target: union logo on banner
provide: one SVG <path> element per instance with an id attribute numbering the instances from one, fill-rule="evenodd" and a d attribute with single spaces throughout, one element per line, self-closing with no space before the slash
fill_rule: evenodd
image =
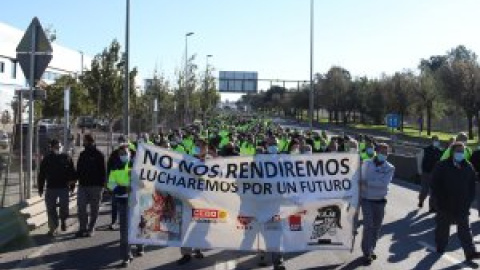
<path id="1" fill-rule="evenodd" d="M 294 215 L 290 215 L 288 218 L 288 220 L 290 231 L 301 231 L 303 230 L 302 221 L 302 216 L 306 215 L 307 211 L 305 210 L 300 212 L 299 212 Z"/>
<path id="2" fill-rule="evenodd" d="M 248 216 L 239 216 L 241 215 L 237 216 L 237 220 L 240 225 L 237 225 L 237 229 L 244 230 L 251 230 L 252 228 L 252 226 L 251 225 L 255 218 L 256 217 Z"/>
<path id="3" fill-rule="evenodd" d="M 278 215 L 274 215 L 271 219 L 267 221 L 264 225 L 265 230 L 270 231 L 280 231 L 282 228 L 282 220 L 280 216 Z"/>
<path id="4" fill-rule="evenodd" d="M 201 209 L 195 208 L 197 209 L 192 209 L 192 220 L 193 220 L 200 223 L 211 223 L 226 222 L 227 213 L 228 212 L 214 209 Z"/>

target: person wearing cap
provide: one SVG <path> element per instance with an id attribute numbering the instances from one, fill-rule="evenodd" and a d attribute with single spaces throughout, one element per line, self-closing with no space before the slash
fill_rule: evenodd
<path id="1" fill-rule="evenodd" d="M 453 140 L 447 149 L 446 149 L 441 157 L 441 160 L 448 160 L 451 155 L 451 145 L 454 145 L 455 142 L 462 142 L 465 148 L 465 159 L 468 161 L 470 161 L 472 154 L 472 149 L 467 146 L 468 138 L 467 134 L 463 132 L 460 132 L 455 139 L 456 140 Z"/>
<path id="2" fill-rule="evenodd" d="M 120 162 L 116 166 L 112 168 L 109 174 L 107 187 L 113 194 L 117 201 L 118 213 L 119 213 L 120 233 L 120 251 L 122 259 L 122 266 L 127 268 L 133 258 L 131 248 L 128 242 L 128 200 L 130 192 L 131 174 L 131 153 L 127 148 L 123 147 L 118 149 L 118 153 Z M 137 247 L 135 255 L 139 257 L 144 255 L 144 249 L 143 245 L 136 245 Z"/>
<path id="3" fill-rule="evenodd" d="M 365 265 L 370 265 L 377 257 L 374 251 L 378 240 L 380 236 L 380 231 L 385 213 L 385 208 L 387 201 L 388 187 L 392 180 L 394 175 L 395 167 L 387 161 L 388 149 L 388 144 L 381 143 L 377 145 L 376 149 L 378 154 L 370 160 L 366 160 L 362 165 L 361 170 L 360 193 L 360 202 L 363 218 L 363 236 L 361 246 Z"/>
<path id="4" fill-rule="evenodd" d="M 419 200 L 418 207 L 422 209 L 425 199 L 429 195 L 431 187 L 432 172 L 436 164 L 439 162 L 442 155 L 442 152 L 440 148 L 440 142 L 438 136 L 432 136 L 432 143 L 428 146 L 423 149 L 422 168 L 421 189 L 419 195 Z M 435 212 L 435 205 L 433 196 L 430 193 L 429 202 L 429 212 Z"/>
<path id="5" fill-rule="evenodd" d="M 50 143 L 50 151 L 43 159 L 41 163 L 38 178 L 38 188 L 39 196 L 42 197 L 45 190 L 45 201 L 49 228 L 48 235 L 53 236 L 57 233 L 57 229 L 59 225 L 59 217 L 62 232 L 67 230 L 66 220 L 69 215 L 69 191 L 73 193 L 77 176 L 72 159 L 65 153 L 61 153 L 61 146 L 59 140 L 53 139 Z M 59 202 L 60 212 L 57 214 L 57 199 Z"/>
<path id="6" fill-rule="evenodd" d="M 81 152 L 77 164 L 77 172 L 79 183 L 77 202 L 79 226 L 79 230 L 76 234 L 77 237 L 93 236 L 98 215 L 103 189 L 106 183 L 106 176 L 105 159 L 103 153 L 98 150 L 95 144 L 94 138 L 89 134 L 84 135 L 83 143 L 85 150 Z M 87 205 L 90 205 L 90 215 L 87 214 Z"/>
<path id="7" fill-rule="evenodd" d="M 441 254 L 444 253 L 449 241 L 450 226 L 455 223 L 457 227 L 457 234 L 464 252 L 467 263 L 480 258 L 480 254 L 475 247 L 469 221 L 469 213 L 471 205 L 475 198 L 475 184 L 477 175 L 472 165 L 466 160 L 465 145 L 461 142 L 455 142 L 450 148 L 450 156 L 445 160 L 440 161 L 435 167 L 432 176 L 432 189 L 433 195 L 436 199 L 436 209 L 437 211 L 435 219 L 436 224 L 435 231 L 435 240 L 437 252 Z"/>

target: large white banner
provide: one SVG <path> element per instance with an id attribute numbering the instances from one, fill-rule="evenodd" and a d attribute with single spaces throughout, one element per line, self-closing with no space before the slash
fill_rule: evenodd
<path id="1" fill-rule="evenodd" d="M 195 158 L 149 145 L 139 145 L 132 172 L 132 190 L 130 198 L 130 216 L 129 243 L 183 247 L 232 249 L 237 250 L 300 251 L 319 249 L 350 249 L 353 241 L 353 220 L 358 204 L 359 154 L 340 153 L 305 155 L 261 155 L 245 157 L 219 158 L 202 161 Z"/>

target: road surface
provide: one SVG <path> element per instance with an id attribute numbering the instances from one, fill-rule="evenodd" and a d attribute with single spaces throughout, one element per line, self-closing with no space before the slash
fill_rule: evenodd
<path id="1" fill-rule="evenodd" d="M 322 251 L 304 253 L 288 254 L 286 263 L 287 269 L 319 269 L 323 270 L 332 269 L 396 269 L 400 270 L 411 269 L 470 269 L 463 261 L 464 259 L 454 228 L 452 237 L 446 253 L 441 257 L 433 251 L 434 244 L 433 240 L 434 216 L 426 214 L 426 209 L 417 210 L 417 187 L 401 181 L 396 181 L 391 187 L 388 199 L 386 215 L 382 232 L 382 236 L 377 247 L 378 260 L 368 267 L 361 266 L 359 245 L 361 237 L 361 230 L 353 253 Z M 74 233 L 78 228 L 76 222 L 53 241 L 44 236 L 47 228 L 42 228 L 33 232 L 29 242 L 32 246 L 26 249 L 24 245 L 12 246 L 10 251 L 0 253 L 0 269 L 115 269 L 120 265 L 119 248 L 119 232 L 106 230 L 110 220 L 108 201 L 102 205 L 101 215 L 97 224 L 97 231 L 94 237 L 88 238 L 74 239 Z M 206 258 L 202 260 L 194 259 L 190 264 L 180 267 L 176 266 L 175 262 L 180 256 L 178 248 L 158 247 L 151 246 L 146 248 L 145 256 L 134 260 L 129 269 L 157 269 L 164 270 L 187 269 L 197 270 L 204 269 L 220 270 L 243 269 L 269 269 L 273 267 L 257 268 L 255 254 L 234 251 L 218 250 L 205 251 Z M 480 223 L 476 212 L 471 217 L 474 236 L 480 232 Z"/>

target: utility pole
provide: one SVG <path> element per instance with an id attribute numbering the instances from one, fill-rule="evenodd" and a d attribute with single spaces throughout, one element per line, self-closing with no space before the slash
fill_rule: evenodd
<path id="1" fill-rule="evenodd" d="M 311 132 L 313 129 L 313 118 L 314 102 L 314 98 L 313 65 L 314 43 L 314 0 L 311 0 L 310 7 L 311 14 L 310 19 L 310 85 L 309 106 L 309 126 Z"/>
<path id="2" fill-rule="evenodd" d="M 193 35 L 195 33 L 191 32 L 188 32 L 185 36 L 185 105 L 185 112 L 184 120 L 185 124 L 189 124 L 189 91 L 188 87 L 189 73 L 189 65 L 188 46 L 188 37 Z"/>
<path id="3" fill-rule="evenodd" d="M 130 27 L 129 23 L 130 19 L 130 0 L 126 0 L 126 24 L 125 51 L 124 56 L 125 70 L 125 74 L 123 94 L 123 102 L 124 100 L 123 109 L 123 132 L 127 139 L 129 135 L 130 131 L 129 110 L 129 86 L 130 82 L 129 77 L 129 37 Z"/>

